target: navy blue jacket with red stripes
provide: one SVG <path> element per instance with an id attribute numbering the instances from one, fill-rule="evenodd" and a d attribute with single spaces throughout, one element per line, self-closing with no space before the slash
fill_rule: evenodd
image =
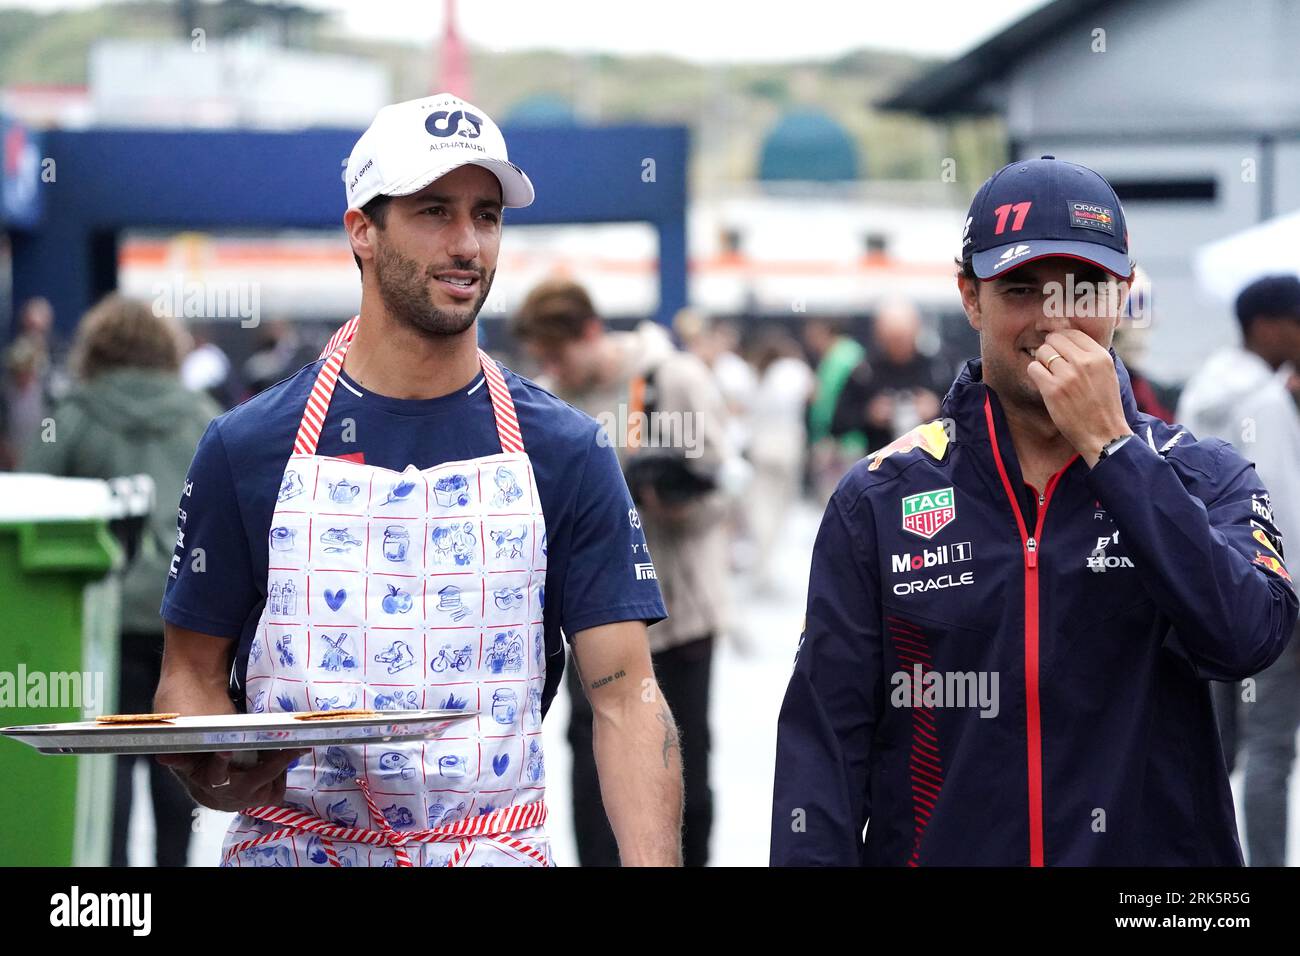
<path id="1" fill-rule="evenodd" d="M 980 360 L 967 362 L 943 402 L 944 422 L 928 424 L 853 467 L 827 506 L 814 551 L 805 624 L 779 720 L 771 843 L 772 865 L 1241 865 L 1233 804 L 1207 682 L 1252 676 L 1278 658 L 1292 633 L 1298 611 L 1268 496 L 1249 461 L 1222 440 L 1201 440 L 1136 409 L 1127 372 L 1113 351 L 1125 415 L 1136 436 L 1091 469 L 1077 455 L 1039 491 L 1023 481 L 998 396 L 981 381 Z"/>

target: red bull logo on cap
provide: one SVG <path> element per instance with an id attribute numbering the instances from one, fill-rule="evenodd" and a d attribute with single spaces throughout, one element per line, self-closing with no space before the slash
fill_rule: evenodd
<path id="1" fill-rule="evenodd" d="M 1092 228 L 1114 234 L 1114 213 L 1112 209 L 1098 204 L 1075 201 L 1071 201 L 1069 205 L 1070 217 L 1070 226 L 1078 228 Z"/>

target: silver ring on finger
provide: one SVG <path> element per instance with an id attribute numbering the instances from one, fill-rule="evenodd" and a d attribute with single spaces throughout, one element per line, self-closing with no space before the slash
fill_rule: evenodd
<path id="1" fill-rule="evenodd" d="M 211 787 L 215 789 L 223 788 L 229 786 L 231 781 L 228 775 L 225 780 L 219 783 L 212 784 Z"/>

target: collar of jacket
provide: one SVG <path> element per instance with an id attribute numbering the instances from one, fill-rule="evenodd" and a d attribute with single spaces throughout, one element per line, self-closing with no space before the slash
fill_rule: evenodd
<path id="1" fill-rule="evenodd" d="M 994 469 L 985 408 L 986 400 L 992 415 L 1000 453 L 1014 488 L 1022 491 L 1027 502 L 1030 496 L 1025 485 L 1001 403 L 995 391 L 988 387 L 982 379 L 982 359 L 974 358 L 965 363 L 942 403 L 942 416 L 953 421 L 952 435 L 955 443 L 971 445 L 977 450 L 979 459 Z M 1115 366 L 1124 414 L 1129 426 L 1135 433 L 1139 432 L 1139 414 L 1133 392 L 1129 373 L 1113 348 L 1108 349 Z M 1087 469 L 1081 458 L 1076 457 L 1070 467 Z M 997 490 L 1001 498 L 1000 484 Z"/>

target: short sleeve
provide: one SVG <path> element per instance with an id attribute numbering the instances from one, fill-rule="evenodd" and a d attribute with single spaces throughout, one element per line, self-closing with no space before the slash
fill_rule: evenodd
<path id="1" fill-rule="evenodd" d="M 177 513 L 177 536 L 161 611 L 162 619 L 176 626 L 219 637 L 238 638 L 251 611 L 262 598 L 256 582 L 230 464 L 216 421 L 209 425 L 199 443 L 186 478 Z"/>
<path id="2" fill-rule="evenodd" d="M 667 616 L 639 516 L 634 506 L 612 445 L 600 439 L 604 432 L 598 429 L 593 437 L 579 485 L 560 623 L 570 641 L 578 631 L 619 621 L 643 620 L 652 625 Z"/>

